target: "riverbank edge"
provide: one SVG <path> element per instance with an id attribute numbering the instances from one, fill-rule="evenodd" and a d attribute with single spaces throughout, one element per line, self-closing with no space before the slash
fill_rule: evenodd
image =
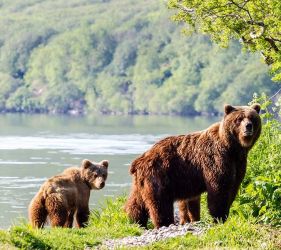
<path id="1" fill-rule="evenodd" d="M 140 112 L 136 111 L 130 112 L 95 112 L 84 110 L 69 110 L 65 111 L 49 110 L 41 110 L 33 111 L 35 110 L 30 111 L 24 110 L 0 110 L 0 114 L 30 114 L 34 115 L 38 114 L 38 115 L 42 114 L 49 115 L 59 115 L 80 116 L 85 116 L 95 114 L 93 115 L 114 116 L 151 116 L 149 115 L 158 116 L 173 116 L 192 117 L 196 117 L 200 116 L 207 117 L 217 117 L 223 115 L 223 112 L 199 112 L 195 111 L 180 113 L 182 112 L 171 112 L 173 113 L 167 112 L 162 113 L 156 112 Z"/>

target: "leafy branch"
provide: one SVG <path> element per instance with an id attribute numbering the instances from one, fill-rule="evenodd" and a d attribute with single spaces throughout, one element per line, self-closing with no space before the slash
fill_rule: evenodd
<path id="1" fill-rule="evenodd" d="M 208 0 L 204 1 L 194 0 L 189 1 L 181 0 L 168 0 L 170 8 L 178 9 L 177 14 L 173 17 L 177 21 L 189 23 L 188 29 L 201 32 L 210 35 L 211 38 L 223 46 L 227 46 L 230 40 L 234 39 L 238 39 L 246 49 L 253 52 L 258 51 L 263 55 L 265 63 L 272 66 L 272 71 L 277 82 L 281 80 L 281 32 L 281 1 L 273 0 L 265 2 L 256 0 L 222 0 L 216 1 Z"/>

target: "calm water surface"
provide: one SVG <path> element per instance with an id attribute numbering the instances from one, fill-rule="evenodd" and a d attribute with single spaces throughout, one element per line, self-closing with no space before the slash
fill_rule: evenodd
<path id="1" fill-rule="evenodd" d="M 90 208 L 99 208 L 107 198 L 128 193 L 131 182 L 131 178 L 128 173 L 128 169 L 131 162 L 135 157 L 146 150 L 159 139 L 169 135 L 183 134 L 189 132 L 203 129 L 219 119 L 202 117 L 191 118 L 159 116 L 97 116 L 77 117 L 61 116 L 9 114 L 0 116 L 0 205 L 0 228 L 6 228 L 17 222 L 19 217 L 27 218 L 27 208 L 30 201 L 41 185 L 46 179 L 61 172 L 66 168 L 72 166 L 78 166 L 84 158 L 96 161 L 106 159 L 110 161 L 108 178 L 105 188 L 100 191 L 91 191 Z"/>

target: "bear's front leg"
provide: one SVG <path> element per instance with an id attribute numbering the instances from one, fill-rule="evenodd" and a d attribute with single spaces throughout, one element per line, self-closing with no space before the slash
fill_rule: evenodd
<path id="1" fill-rule="evenodd" d="M 89 208 L 90 207 L 87 206 L 83 207 L 79 207 L 76 214 L 76 220 L 78 228 L 81 228 L 86 226 L 86 224 L 88 221 L 90 213 Z"/>
<path id="2" fill-rule="evenodd" d="M 229 199 L 230 201 L 230 195 L 228 191 L 218 191 L 208 190 L 207 200 L 208 204 L 208 208 L 211 215 L 214 219 L 215 224 L 216 223 L 221 221 L 224 222 L 227 220 L 229 214 L 230 204 Z"/>

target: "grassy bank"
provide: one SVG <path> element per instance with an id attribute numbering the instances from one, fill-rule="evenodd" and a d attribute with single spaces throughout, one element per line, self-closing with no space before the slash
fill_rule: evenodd
<path id="1" fill-rule="evenodd" d="M 13 226 L 10 230 L 0 232 L 0 242 L 21 248 L 28 249 L 82 249 L 86 247 L 93 247 L 99 245 L 104 238 L 116 238 L 131 235 L 136 235 L 141 234 L 142 230 L 136 225 L 130 224 L 124 213 L 120 211 L 125 198 L 119 198 L 114 202 L 108 201 L 102 213 L 95 211 L 92 212 L 88 227 L 83 229 L 66 229 L 58 228 L 52 229 L 48 228 L 41 230 L 32 229 L 26 222 L 23 222 L 19 225 Z"/>
<path id="2" fill-rule="evenodd" d="M 54 229 L 34 230 L 27 223 L 23 222 L 19 225 L 11 227 L 10 231 L 0 231 L 0 239 L 3 249 L 23 248 L 24 249 L 83 249 L 86 247 L 99 247 L 104 239 L 124 237 L 130 235 L 139 235 L 144 231 L 138 225 L 130 223 L 122 209 L 125 199 L 126 198 L 122 197 L 114 201 L 108 201 L 101 213 L 93 210 L 89 225 L 86 229 L 64 229 L 58 228 Z M 198 236 L 188 235 L 158 242 L 145 248 L 164 249 L 175 249 L 179 248 L 200 249 L 204 248 L 211 249 L 229 248 L 234 249 L 277 249 L 281 247 L 281 230 L 273 227 L 259 225 L 254 222 L 254 218 L 245 220 L 238 215 L 233 215 L 224 225 L 214 225 L 203 234 Z M 203 211 L 203 227 L 210 221 L 204 206 Z"/>

